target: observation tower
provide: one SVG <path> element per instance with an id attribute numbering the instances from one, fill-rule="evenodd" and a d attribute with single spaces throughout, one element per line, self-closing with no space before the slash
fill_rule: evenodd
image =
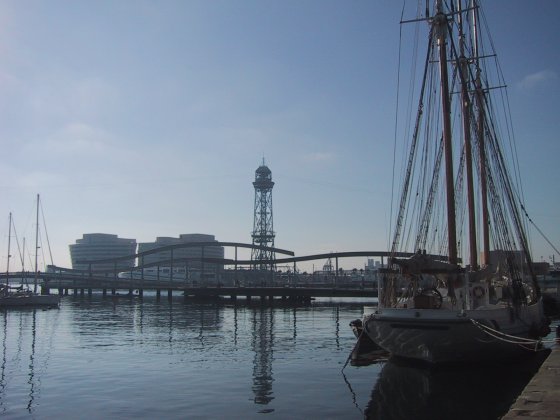
<path id="1" fill-rule="evenodd" d="M 263 158 L 262 165 L 258 167 L 255 173 L 255 180 L 253 183 L 255 191 L 254 210 L 254 222 L 252 236 L 252 244 L 265 247 L 274 247 L 274 242 L 275 234 L 273 227 L 272 191 L 274 184 L 272 178 L 270 169 L 266 166 Z M 273 269 L 273 265 L 271 261 L 275 259 L 274 251 L 252 248 L 251 259 L 254 269 Z"/>

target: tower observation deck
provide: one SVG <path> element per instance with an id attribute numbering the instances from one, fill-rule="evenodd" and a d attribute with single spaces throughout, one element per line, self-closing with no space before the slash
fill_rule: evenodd
<path id="1" fill-rule="evenodd" d="M 272 191 L 274 184 L 272 180 L 271 171 L 265 164 L 264 159 L 262 165 L 258 167 L 255 173 L 255 180 L 253 183 L 255 191 L 254 212 L 254 220 L 252 236 L 252 243 L 255 245 L 273 248 L 274 244 L 275 233 L 273 227 Z M 255 269 L 273 269 L 272 261 L 276 258 L 273 251 L 264 249 L 254 248 L 251 254 L 251 260 Z"/>

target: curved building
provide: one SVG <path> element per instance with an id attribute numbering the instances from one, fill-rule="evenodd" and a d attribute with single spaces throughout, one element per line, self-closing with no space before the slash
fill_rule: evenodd
<path id="1" fill-rule="evenodd" d="M 72 265 L 72 269 L 80 269 L 85 270 L 89 269 L 89 264 L 79 263 L 79 261 L 90 261 L 120 257 L 136 254 L 136 240 L 132 239 L 118 238 L 118 236 L 113 234 L 94 233 L 84 234 L 82 239 L 78 239 L 75 244 L 69 245 Z M 135 258 L 123 260 L 117 261 L 116 269 L 129 269 L 135 266 Z M 92 270 L 115 269 L 115 262 L 108 262 L 106 263 L 99 263 L 90 265 Z"/>
<path id="2" fill-rule="evenodd" d="M 145 255 L 139 257 L 138 265 L 143 265 L 156 264 L 161 262 L 162 266 L 169 266 L 172 259 L 174 267 L 185 266 L 190 270 L 209 272 L 214 272 L 223 268 L 223 264 L 217 264 L 202 262 L 200 258 L 213 258 L 224 259 L 224 246 L 205 245 L 172 249 Z M 155 242 L 141 243 L 138 244 L 138 253 L 140 254 L 147 251 L 171 245 L 205 243 L 218 243 L 214 235 L 202 234 L 181 234 L 179 238 L 169 237 L 157 237 Z"/>

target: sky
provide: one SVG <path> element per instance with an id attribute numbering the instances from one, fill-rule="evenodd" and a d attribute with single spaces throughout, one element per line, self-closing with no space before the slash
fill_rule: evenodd
<path id="1" fill-rule="evenodd" d="M 250 243 L 253 223 L 255 171 L 265 159 L 275 183 L 272 195 L 276 247 L 292 250 L 297 256 L 342 251 L 387 250 L 390 227 L 392 156 L 394 138 L 400 13 L 415 2 L 380 0 L 196 0 L 40 1 L 0 0 L 0 216 L 1 251 L 0 269 L 6 269 L 9 215 L 12 211 L 19 241 L 35 242 L 35 194 L 40 194 L 51 251 L 55 265 L 70 267 L 69 246 L 86 233 L 110 233 L 144 242 L 185 233 L 214 234 L 217 240 Z M 559 37 L 560 1 L 492 0 L 484 8 L 506 80 L 518 148 L 527 212 L 553 245 L 560 250 L 559 137 L 560 62 Z M 530 232 L 534 259 L 548 261 L 556 252 L 538 232 Z M 341 263 L 342 268 L 362 268 L 366 259 Z M 47 249 L 43 233 L 42 250 Z"/>

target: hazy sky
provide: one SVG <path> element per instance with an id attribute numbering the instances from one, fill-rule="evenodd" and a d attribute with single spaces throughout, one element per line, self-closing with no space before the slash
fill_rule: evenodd
<path id="1" fill-rule="evenodd" d="M 0 0 L 0 214 L 6 217 L 0 228 L 2 243 L 1 267 L 5 267 L 9 211 L 13 212 L 19 240 L 34 241 L 34 196 L 40 192 L 55 265 L 70 266 L 68 246 L 85 233 L 110 233 L 144 242 L 184 233 L 208 233 L 223 241 L 251 242 L 255 171 L 264 157 L 274 179 L 273 204 L 276 245 L 302 255 L 333 251 L 386 250 L 388 241 L 398 53 L 399 23 L 403 2 L 394 0 L 254 0 L 156 0 L 66 1 Z M 528 212 L 556 247 L 560 247 L 560 105 L 560 64 L 559 37 L 560 1 L 494 0 L 484 8 L 508 85 Z M 555 252 L 535 231 L 531 235 L 535 260 L 547 259 Z M 344 268 L 361 265 L 341 263 Z"/>

